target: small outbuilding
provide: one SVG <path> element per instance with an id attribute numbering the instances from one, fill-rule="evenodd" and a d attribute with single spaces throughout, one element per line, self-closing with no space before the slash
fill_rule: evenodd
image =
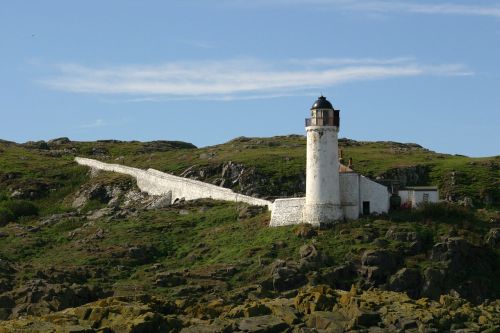
<path id="1" fill-rule="evenodd" d="M 439 194 L 438 187 L 434 186 L 414 186 L 412 187 L 406 187 L 398 191 L 398 195 L 400 196 L 401 200 L 401 207 L 415 208 L 422 203 L 435 202 L 439 202 Z"/>

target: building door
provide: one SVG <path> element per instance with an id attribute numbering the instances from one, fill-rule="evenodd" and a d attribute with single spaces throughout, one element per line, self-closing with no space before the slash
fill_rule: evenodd
<path id="1" fill-rule="evenodd" d="M 369 215 L 370 213 L 370 202 L 368 201 L 363 201 L 363 215 Z"/>

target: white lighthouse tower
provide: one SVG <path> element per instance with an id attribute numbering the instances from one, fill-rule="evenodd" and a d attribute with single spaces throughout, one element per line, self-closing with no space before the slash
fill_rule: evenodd
<path id="1" fill-rule="evenodd" d="M 311 118 L 306 118 L 307 146 L 306 177 L 306 192 L 305 205 L 303 213 L 303 222 L 318 225 L 328 223 L 342 219 L 343 215 L 340 203 L 339 168 L 338 145 L 339 119 L 339 110 L 335 110 L 332 105 L 325 97 L 321 96 L 316 101 L 311 108 Z"/>

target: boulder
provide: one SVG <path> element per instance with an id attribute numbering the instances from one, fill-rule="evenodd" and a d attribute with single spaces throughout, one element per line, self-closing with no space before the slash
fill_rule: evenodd
<path id="1" fill-rule="evenodd" d="M 300 257 L 299 264 L 299 269 L 305 271 L 309 271 L 321 267 L 326 260 L 326 259 L 317 249 L 313 244 L 305 244 L 299 248 L 299 253 Z"/>
<path id="2" fill-rule="evenodd" d="M 484 243 L 493 248 L 497 248 L 500 247 L 500 228 L 493 228 L 488 231 L 484 238 Z"/>
<path id="3" fill-rule="evenodd" d="M 273 315 L 285 321 L 288 325 L 292 325 L 296 324 L 300 322 L 299 318 L 299 314 L 294 307 L 294 303 L 293 299 L 277 298 L 265 303 L 266 305 L 271 311 Z"/>
<path id="4" fill-rule="evenodd" d="M 289 327 L 284 321 L 272 315 L 268 315 L 264 316 L 245 318 L 236 319 L 235 323 L 238 329 L 243 332 L 254 333 L 275 333 L 282 332 Z"/>
<path id="5" fill-rule="evenodd" d="M 303 223 L 294 228 L 294 234 L 300 238 L 309 239 L 316 236 L 317 235 L 317 231 L 316 230 L 312 225 Z"/>
<path id="6" fill-rule="evenodd" d="M 296 309 L 300 312 L 305 314 L 309 314 L 315 311 L 331 311 L 336 303 L 336 299 L 337 295 L 333 289 L 328 286 L 324 285 L 318 285 L 300 290 L 297 295 L 294 299 L 294 304 Z"/>
<path id="7" fill-rule="evenodd" d="M 233 307 L 224 317 L 228 318 L 253 317 L 267 315 L 271 314 L 270 308 L 266 305 L 262 303 L 256 301 L 252 301 L 244 304 Z"/>
<path id="8" fill-rule="evenodd" d="M 423 276 L 423 283 L 420 295 L 423 297 L 427 297 L 432 299 L 436 299 L 443 293 L 445 277 L 445 271 L 440 269 L 431 268 L 429 267 L 424 271 Z"/>
<path id="9" fill-rule="evenodd" d="M 267 208 L 263 206 L 249 205 L 251 206 L 245 206 L 239 210 L 238 217 L 239 220 L 252 218 L 264 212 Z"/>
<path id="10" fill-rule="evenodd" d="M 361 258 L 361 264 L 360 273 L 365 282 L 368 286 L 376 286 L 385 283 L 387 279 L 397 268 L 399 264 L 399 257 L 387 250 L 382 250 L 368 250 L 364 252 Z"/>
<path id="11" fill-rule="evenodd" d="M 172 201 L 172 193 L 170 190 L 169 192 L 160 196 L 157 196 L 153 197 L 151 201 L 147 204 L 146 209 L 150 210 L 159 209 L 165 208 L 171 205 Z"/>
<path id="12" fill-rule="evenodd" d="M 417 269 L 407 268 L 406 267 L 397 271 L 395 274 L 390 277 L 387 287 L 390 290 L 402 292 L 406 292 L 410 297 L 414 298 L 418 297 L 420 291 L 421 285 L 421 277 L 420 273 Z"/>
<path id="13" fill-rule="evenodd" d="M 337 312 L 327 311 L 316 311 L 309 314 L 306 318 L 306 323 L 307 327 L 315 329 L 324 330 L 328 332 L 338 332 L 340 333 L 345 331 L 345 323 L 346 319 L 343 315 Z"/>
<path id="14" fill-rule="evenodd" d="M 171 272 L 164 272 L 156 274 L 154 283 L 156 286 L 163 287 L 173 287 L 185 284 L 188 282 L 181 272 L 169 271 Z"/>
<path id="15" fill-rule="evenodd" d="M 300 272 L 297 266 L 293 263 L 287 262 L 278 258 L 271 266 L 271 275 L 270 280 L 267 281 L 270 283 L 264 283 L 264 288 L 269 284 L 271 288 L 277 291 L 283 291 L 287 290 L 294 289 L 302 285 L 307 281 L 304 274 Z"/>
<path id="16" fill-rule="evenodd" d="M 326 267 L 320 271 L 318 279 L 318 283 L 322 284 L 326 284 L 333 288 L 337 289 L 348 290 L 357 278 L 357 273 L 356 268 L 353 262 L 347 262 L 343 264 L 333 267 Z"/>

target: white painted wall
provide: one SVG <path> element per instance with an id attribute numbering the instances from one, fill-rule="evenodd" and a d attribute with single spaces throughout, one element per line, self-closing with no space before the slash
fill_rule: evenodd
<path id="1" fill-rule="evenodd" d="M 138 186 L 140 190 L 152 195 L 159 195 L 168 193 L 170 190 L 172 193 L 172 199 L 183 198 L 186 200 L 191 200 L 205 198 L 211 198 L 217 200 L 221 200 L 247 203 L 251 205 L 267 206 L 271 211 L 273 206 L 272 202 L 265 200 L 236 193 L 229 189 L 206 183 L 199 181 L 176 176 L 152 169 L 144 170 L 116 164 L 110 164 L 91 159 L 76 157 L 75 160 L 78 164 L 88 166 L 95 169 L 116 172 L 126 174 L 136 178 Z"/>
<path id="2" fill-rule="evenodd" d="M 340 183 L 340 199 L 344 217 L 348 219 L 355 219 L 359 218 L 360 211 L 359 196 L 359 174 L 352 172 L 347 173 L 340 173 L 339 177 Z"/>
<path id="3" fill-rule="evenodd" d="M 342 218 L 342 211 L 340 207 L 339 163 L 338 160 L 338 127 L 334 126 L 306 126 L 307 138 L 306 181 L 306 203 L 304 215 L 304 222 L 317 225 L 334 221 Z"/>
<path id="4" fill-rule="evenodd" d="M 411 206 L 411 204 L 410 195 L 408 190 L 400 190 L 399 189 L 398 194 L 401 198 L 401 203 L 402 205 L 409 202 Z"/>
<path id="5" fill-rule="evenodd" d="M 362 214 L 362 209 L 363 201 L 370 201 L 370 213 L 383 213 L 388 212 L 389 208 L 389 201 L 390 195 L 387 187 L 377 183 L 359 174 L 360 191 L 360 195 L 359 208 Z"/>
<path id="6" fill-rule="evenodd" d="M 298 224 L 303 223 L 303 215 L 305 203 L 305 199 L 303 196 L 302 198 L 298 198 L 278 199 L 274 201 L 274 207 L 272 211 L 270 225 L 272 227 Z"/>
<path id="7" fill-rule="evenodd" d="M 424 203 L 424 194 L 428 194 L 428 202 L 439 202 L 439 190 L 416 190 L 410 189 L 408 190 L 398 190 L 398 194 L 401 198 L 401 203 L 403 204 L 409 202 L 411 208 L 417 208 L 419 204 Z"/>
<path id="8" fill-rule="evenodd" d="M 416 208 L 417 207 L 424 202 L 424 195 L 427 194 L 428 198 L 427 202 L 438 202 L 439 200 L 439 194 L 437 190 L 433 191 L 428 191 L 412 190 L 411 192 L 413 193 L 412 198 L 413 199 L 412 204 L 412 208 Z"/>

